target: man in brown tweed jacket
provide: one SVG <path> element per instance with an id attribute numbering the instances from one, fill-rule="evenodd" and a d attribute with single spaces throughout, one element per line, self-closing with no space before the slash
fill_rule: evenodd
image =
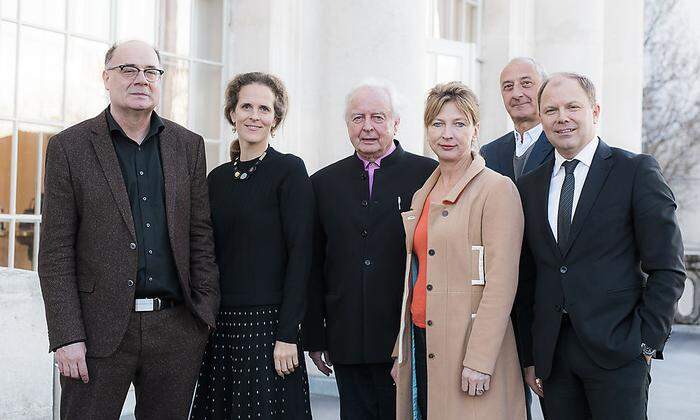
<path id="1" fill-rule="evenodd" d="M 103 81 L 110 98 L 110 106 L 98 116 L 67 129 L 50 139 L 46 154 L 46 172 L 39 263 L 39 275 L 45 304 L 50 346 L 61 374 L 61 417 L 73 419 L 118 419 L 131 382 L 136 390 L 136 418 L 141 419 L 186 419 L 209 328 L 214 326 L 219 303 L 218 271 L 215 263 L 206 178 L 205 152 L 203 138 L 168 120 L 162 119 L 153 110 L 158 104 L 162 74 L 160 56 L 154 48 L 136 40 L 113 46 L 106 54 Z"/>

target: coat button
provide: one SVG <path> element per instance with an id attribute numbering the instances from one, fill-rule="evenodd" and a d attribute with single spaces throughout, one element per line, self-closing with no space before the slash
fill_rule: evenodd
<path id="1" fill-rule="evenodd" d="M 129 247 L 131 248 L 129 249 L 135 250 L 137 247 L 136 243 L 132 242 L 133 243 L 130 243 Z"/>
<path id="2" fill-rule="evenodd" d="M 364 260 L 364 265 L 366 266 L 370 266 L 371 264 L 371 260 L 367 259 Z"/>
<path id="3" fill-rule="evenodd" d="M 426 324 L 429 326 L 432 326 L 433 324 L 434 323 L 430 320 L 427 320 Z"/>
<path id="4" fill-rule="evenodd" d="M 434 256 L 435 255 L 435 251 L 434 249 L 430 249 L 428 252 L 428 253 L 430 256 Z"/>
<path id="5" fill-rule="evenodd" d="M 555 309 L 557 312 L 561 312 L 562 310 L 562 305 L 555 305 Z"/>
<path id="6" fill-rule="evenodd" d="M 436 356 L 432 353 L 430 353 L 429 355 L 428 353 L 428 358 L 430 359 L 434 359 L 435 357 Z"/>
<path id="7" fill-rule="evenodd" d="M 444 210 L 443 209 L 442 214 L 443 217 L 447 217 L 449 213 L 448 210 Z"/>
<path id="8" fill-rule="evenodd" d="M 368 235 L 368 231 L 366 230 L 362 230 L 361 235 L 363 237 L 367 237 Z"/>
<path id="9" fill-rule="evenodd" d="M 566 266 L 561 266 L 560 269 L 560 273 L 563 274 L 567 273 L 568 269 Z"/>
<path id="10" fill-rule="evenodd" d="M 432 284 L 427 284 L 426 289 L 429 291 L 433 290 L 433 288 Z"/>
<path id="11" fill-rule="evenodd" d="M 366 200 L 362 200 L 361 204 L 363 207 L 367 207 L 368 205 L 368 201 Z"/>
<path id="12" fill-rule="evenodd" d="M 129 287 L 133 287 L 134 285 L 134 281 L 130 279 L 129 278 L 128 282 L 127 282 Z"/>

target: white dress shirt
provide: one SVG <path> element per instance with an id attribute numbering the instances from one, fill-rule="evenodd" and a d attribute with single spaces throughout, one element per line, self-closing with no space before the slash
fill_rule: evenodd
<path id="1" fill-rule="evenodd" d="M 566 160 L 555 148 L 555 161 L 551 178 L 548 202 L 548 220 L 555 239 L 557 239 L 557 226 L 559 201 L 562 185 L 565 178 L 565 170 L 562 165 Z M 574 170 L 574 192 L 572 210 L 572 222 L 575 214 L 578 201 L 596 150 L 599 143 L 598 137 L 594 137 L 573 159 L 580 160 Z"/>
<path id="2" fill-rule="evenodd" d="M 514 130 L 515 142 L 515 156 L 519 157 L 526 153 L 526 151 L 538 140 L 543 130 L 541 123 L 537 125 L 525 132 L 523 136 L 516 130 Z"/>

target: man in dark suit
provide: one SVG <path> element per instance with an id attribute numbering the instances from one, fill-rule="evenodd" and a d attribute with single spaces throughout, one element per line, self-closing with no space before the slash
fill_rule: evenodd
<path id="1" fill-rule="evenodd" d="M 320 371 L 328 375 L 333 361 L 340 399 L 340 413 L 342 420 L 395 419 L 395 387 L 390 374 L 393 362 L 391 355 L 399 327 L 404 271 L 406 258 L 404 230 L 400 213 L 409 209 L 413 194 L 425 181 L 438 164 L 433 160 L 406 152 L 394 138 L 399 122 L 394 91 L 390 86 L 379 82 L 368 82 L 352 90 L 346 101 L 346 122 L 350 140 L 357 152 L 319 171 L 311 177 L 317 203 L 317 216 L 314 258 L 307 315 L 303 325 L 303 339 L 310 356 Z"/>
<path id="2" fill-rule="evenodd" d="M 551 155 L 553 149 L 544 132 L 540 121 L 537 102 L 537 92 L 546 74 L 541 65 L 531 58 L 521 57 L 512 60 L 505 66 L 500 75 L 500 87 L 504 105 L 514 125 L 514 130 L 484 145 L 480 152 L 486 161 L 487 167 L 509 177 L 515 182 L 520 176 L 529 172 L 545 162 Z"/>
<path id="3" fill-rule="evenodd" d="M 528 316 L 519 317 L 521 343 L 532 343 L 523 347 L 527 373 L 544 393 L 549 419 L 645 419 L 651 357 L 660 358 L 672 325 L 675 305 L 683 291 L 685 275 L 681 234 L 677 223 L 675 199 L 654 158 L 608 146 L 595 133 L 600 111 L 592 82 L 584 76 L 571 73 L 559 73 L 545 81 L 539 91 L 539 107 L 544 130 L 555 149 L 554 157 L 539 168 L 521 178 L 519 184 L 525 215 L 525 239 L 519 298 L 531 309 Z"/>
<path id="4" fill-rule="evenodd" d="M 537 92 L 542 82 L 547 75 L 543 67 L 533 59 L 528 57 L 519 57 L 512 60 L 505 66 L 500 75 L 500 87 L 504 105 L 514 125 L 514 130 L 483 146 L 480 152 L 486 161 L 487 167 L 509 177 L 514 183 L 521 176 L 532 171 L 552 156 L 553 148 L 542 129 L 537 102 Z M 524 388 L 528 420 L 532 418 L 530 405 L 532 400 L 530 386 L 538 392 L 534 383 L 530 384 L 525 383 Z M 511 315 L 517 339 L 517 315 L 519 308 L 514 305 Z M 519 354 L 522 362 L 521 344 L 516 340 Z M 544 414 L 544 401 L 540 396 L 540 405 Z"/>
<path id="5" fill-rule="evenodd" d="M 38 271 L 45 304 L 50 346 L 61 374 L 61 418 L 118 419 L 131 382 L 136 389 L 136 418 L 143 419 L 186 418 L 209 329 L 214 326 L 219 303 L 218 270 L 215 264 L 206 179 L 206 167 L 203 138 L 156 114 L 162 73 L 159 52 L 143 42 L 132 41 L 113 46 L 106 54 L 103 81 L 110 98 L 110 106 L 98 116 L 67 129 L 53 137 L 47 147 L 45 190 Z"/>

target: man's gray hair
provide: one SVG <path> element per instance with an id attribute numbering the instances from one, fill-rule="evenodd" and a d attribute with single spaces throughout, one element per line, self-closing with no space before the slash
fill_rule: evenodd
<path id="1" fill-rule="evenodd" d="M 520 57 L 516 57 L 510 60 L 509 64 L 510 63 L 517 61 L 525 62 L 531 64 L 540 76 L 543 81 L 548 78 L 548 74 L 543 66 L 533 58 L 524 56 Z"/>
<path id="2" fill-rule="evenodd" d="M 138 40 L 127 40 L 129 41 L 118 42 L 120 43 L 115 43 L 109 48 L 105 54 L 104 63 L 106 67 L 110 62 L 117 48 L 123 44 L 129 42 L 136 41 Z M 161 64 L 161 58 L 160 53 L 158 49 L 152 46 L 153 50 L 155 53 L 157 57 L 158 63 Z"/>
<path id="3" fill-rule="evenodd" d="M 393 84 L 385 80 L 376 78 L 366 78 L 358 84 L 354 86 L 346 96 L 345 101 L 345 110 L 344 114 L 346 121 L 349 117 L 348 113 L 351 100 L 357 91 L 367 88 L 379 90 L 384 92 L 388 95 L 391 112 L 394 119 L 400 117 L 401 111 L 401 99 L 396 89 Z"/>

